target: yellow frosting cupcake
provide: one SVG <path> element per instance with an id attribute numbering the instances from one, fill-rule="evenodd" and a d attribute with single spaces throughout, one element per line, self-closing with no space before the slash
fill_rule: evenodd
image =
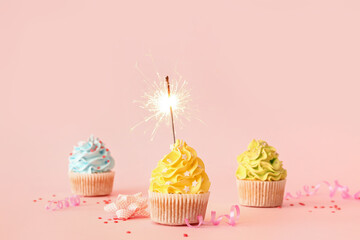
<path id="1" fill-rule="evenodd" d="M 149 190 L 153 192 L 183 194 L 199 194 L 208 192 L 210 185 L 209 179 L 205 171 L 205 167 L 203 162 L 197 155 L 196 151 L 190 147 L 183 141 L 177 140 L 171 152 L 164 157 L 158 164 L 156 168 L 152 172 L 151 177 L 151 181 Z"/>
<path id="2" fill-rule="evenodd" d="M 151 219 L 155 222 L 168 225 L 184 225 L 187 218 L 190 223 L 198 223 L 198 216 L 206 217 L 205 216 L 209 195 L 210 181 L 205 171 L 205 167 L 203 162 L 197 155 L 196 151 L 190 147 L 183 141 L 177 140 L 173 147 L 171 152 L 163 157 L 159 162 L 157 166 L 152 172 L 149 190 L 150 212 Z"/>

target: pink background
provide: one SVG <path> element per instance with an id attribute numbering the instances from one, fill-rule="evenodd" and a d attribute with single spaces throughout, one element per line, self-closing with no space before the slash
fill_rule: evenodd
<path id="1" fill-rule="evenodd" d="M 360 215 L 360 202 L 335 198 L 342 210 L 332 214 L 329 209 L 307 212 L 314 205 L 330 204 L 326 195 L 304 199 L 306 206 L 301 206 L 293 199 L 294 208 L 287 201 L 282 209 L 255 209 L 243 208 L 240 223 L 232 228 L 223 223 L 217 227 L 205 227 L 195 230 L 182 227 L 166 227 L 154 224 L 147 218 L 115 224 L 104 224 L 96 218 L 105 214 L 96 202 L 103 199 L 88 199 L 84 206 L 57 212 L 44 211 L 45 200 L 56 194 L 58 199 L 70 194 L 67 172 L 68 154 L 79 140 L 86 140 L 91 133 L 100 137 L 111 151 L 116 161 L 116 178 L 113 199 L 117 193 L 146 192 L 151 171 L 162 156 L 168 152 L 171 136 L 169 126 L 163 125 L 152 142 L 148 133 L 154 125 L 146 124 L 133 131 L 129 130 L 147 114 L 132 101 L 140 99 L 147 87 L 135 66 L 136 62 L 148 76 L 154 77 L 155 70 L 147 54 L 151 53 L 160 72 L 174 77 L 175 68 L 190 84 L 194 106 L 199 110 L 197 115 L 205 124 L 194 120 L 177 129 L 178 137 L 186 140 L 204 161 L 212 184 L 209 208 L 223 214 L 237 201 L 235 181 L 236 156 L 245 150 L 251 139 L 262 138 L 276 147 L 288 171 L 287 191 L 295 192 L 304 184 L 313 184 L 325 179 L 332 180 L 337 178 L 354 192 L 360 189 L 358 170 L 360 166 L 359 139 L 360 65 L 360 6 L 358 1 L 310 1 L 262 0 L 209 2 L 205 1 L 42 1 L 0 1 L 0 79 L 2 168 L 1 181 L 0 232 L 4 239 L 75 239 L 97 239 L 101 237 L 119 239 L 183 239 L 183 233 L 188 233 L 190 238 L 200 237 L 237 239 L 248 237 L 275 239 L 315 237 L 319 239 L 349 238 L 356 235 L 356 222 Z M 44 198 L 42 202 L 32 203 L 38 197 Z"/>

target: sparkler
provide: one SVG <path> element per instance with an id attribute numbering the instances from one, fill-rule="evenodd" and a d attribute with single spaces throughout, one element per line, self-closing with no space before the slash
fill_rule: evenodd
<path id="1" fill-rule="evenodd" d="M 140 107 L 151 113 L 145 117 L 144 120 L 136 124 L 131 130 L 133 130 L 141 124 L 153 121 L 155 122 L 155 126 L 152 131 L 151 136 L 152 141 L 155 135 L 155 134 L 162 123 L 169 124 L 171 121 L 174 144 L 176 140 L 175 133 L 175 124 L 181 127 L 183 124 L 183 120 L 190 120 L 192 116 L 192 108 L 189 107 L 191 101 L 190 92 L 187 87 L 187 82 L 180 77 L 172 79 L 172 83 L 170 84 L 169 78 L 165 76 L 165 80 L 157 73 L 158 81 L 152 82 L 148 80 L 143 73 L 144 80 L 151 88 L 144 95 L 142 101 L 136 101 Z"/>
<path id="2" fill-rule="evenodd" d="M 174 124 L 173 113 L 172 106 L 170 103 L 170 109 L 171 119 L 172 125 L 173 139 L 175 145 L 176 142 L 175 131 Z M 170 85 L 169 78 L 170 77 L 166 76 L 167 87 L 168 91 L 168 97 L 169 99 L 171 98 Z"/>

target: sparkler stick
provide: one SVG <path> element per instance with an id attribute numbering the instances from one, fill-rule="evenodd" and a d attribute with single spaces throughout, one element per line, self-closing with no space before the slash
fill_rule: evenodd
<path id="1" fill-rule="evenodd" d="M 173 114 L 172 105 L 170 105 L 170 110 L 171 118 L 172 128 L 173 138 L 174 144 L 176 143 L 175 130 L 174 123 Z M 165 77 L 167 84 L 168 94 L 168 98 L 172 97 L 171 96 L 170 87 L 169 77 L 167 75 L 166 78 Z"/>

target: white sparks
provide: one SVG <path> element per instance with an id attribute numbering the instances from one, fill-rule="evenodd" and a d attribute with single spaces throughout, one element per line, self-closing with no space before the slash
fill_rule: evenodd
<path id="1" fill-rule="evenodd" d="M 144 119 L 133 127 L 130 129 L 133 130 L 143 123 L 153 121 L 155 124 L 151 134 L 151 140 L 153 140 L 158 128 L 159 128 L 162 123 L 170 124 L 171 120 L 170 111 L 170 107 L 172 108 L 175 124 L 175 126 L 183 127 L 183 120 L 190 121 L 193 109 L 190 107 L 191 97 L 190 92 L 187 87 L 188 84 L 177 72 L 175 77 L 170 76 L 170 91 L 171 95 L 169 97 L 165 76 L 161 76 L 157 71 L 156 74 L 157 80 L 153 82 L 141 72 L 141 70 L 137 67 L 139 71 L 144 77 L 144 81 L 148 84 L 149 89 L 143 96 L 142 101 L 134 101 L 142 108 L 148 111 L 149 113 Z"/>
<path id="2" fill-rule="evenodd" d="M 164 173 L 168 171 L 168 168 L 165 168 L 161 171 Z"/>
<path id="3" fill-rule="evenodd" d="M 188 193 L 190 189 L 189 186 L 185 186 L 183 190 L 187 193 L 187 191 Z"/>
<path id="4" fill-rule="evenodd" d="M 192 183 L 192 186 L 195 187 L 198 183 L 195 179 Z"/>
<path id="5" fill-rule="evenodd" d="M 184 176 L 190 176 L 190 172 L 188 171 L 187 170 L 184 174 Z"/>

